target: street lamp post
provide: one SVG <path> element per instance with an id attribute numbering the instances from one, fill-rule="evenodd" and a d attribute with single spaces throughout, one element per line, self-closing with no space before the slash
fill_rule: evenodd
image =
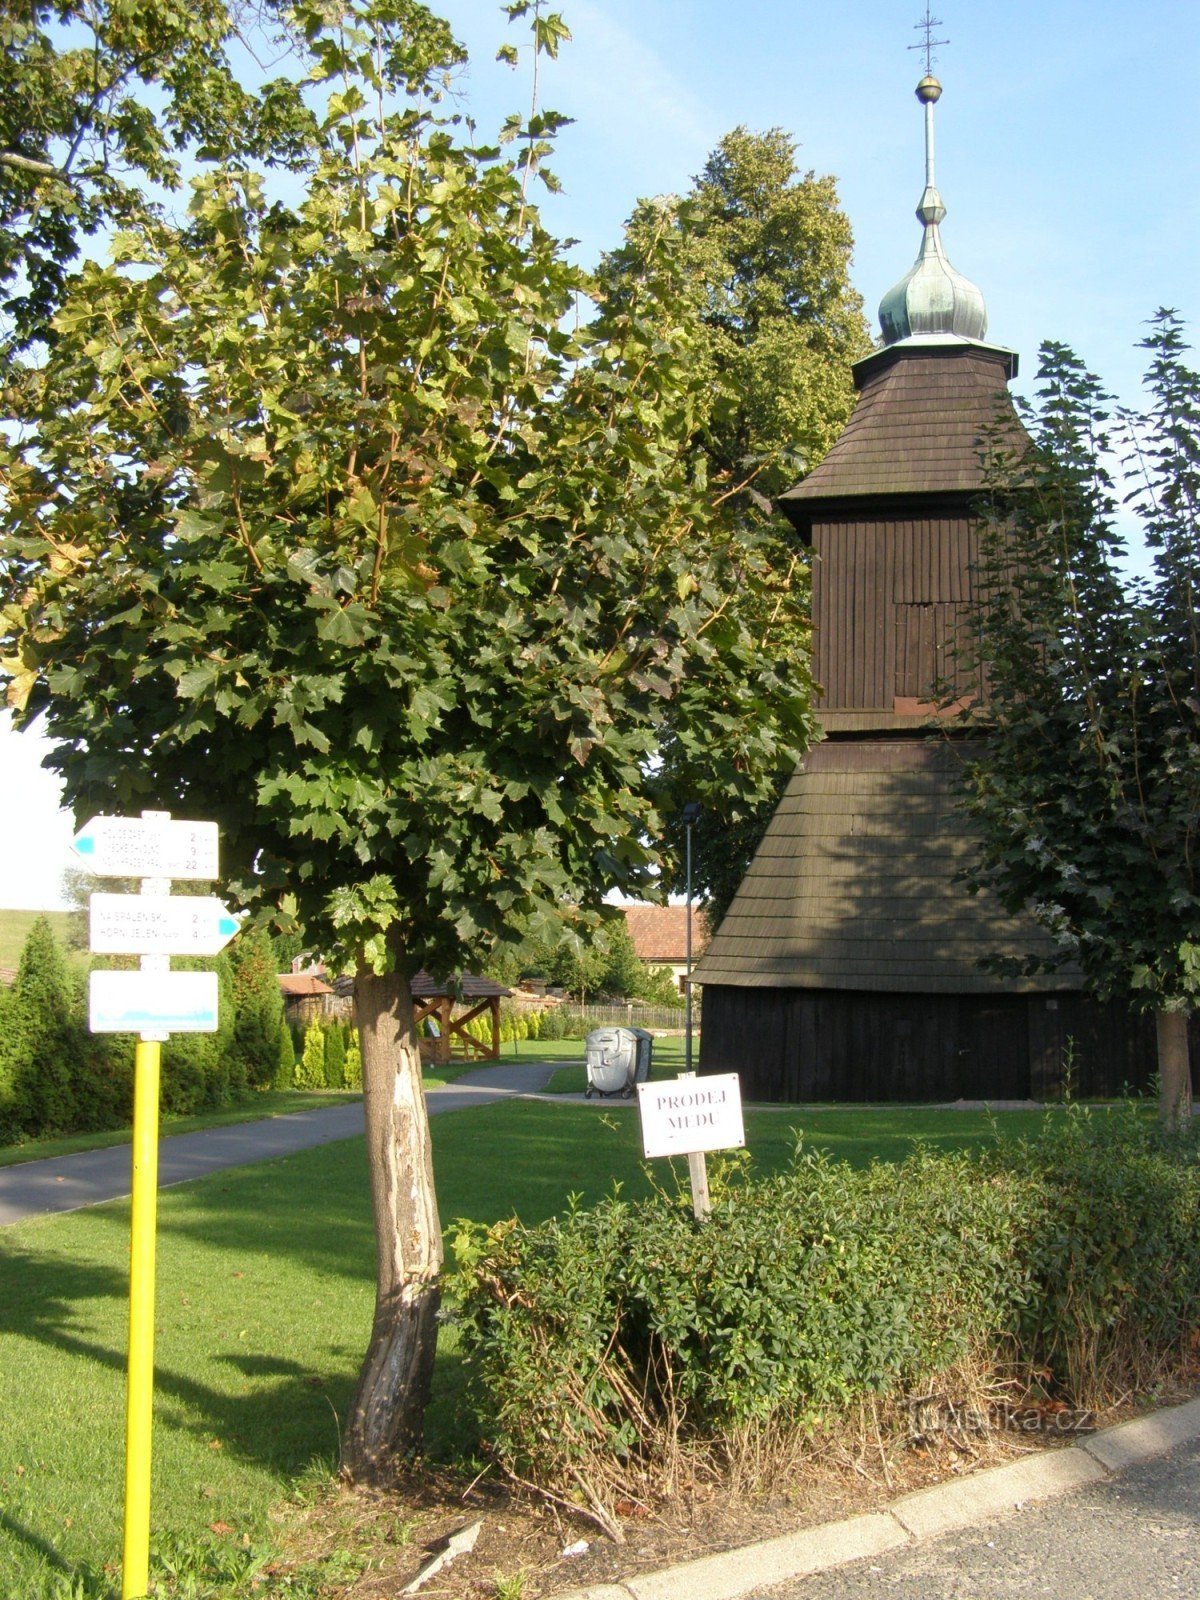
<path id="1" fill-rule="evenodd" d="M 682 816 L 685 827 L 686 851 L 686 940 L 685 1015 L 685 1072 L 689 1074 L 693 1071 L 693 1006 L 692 983 L 693 945 L 692 920 L 692 828 L 700 816 L 702 808 L 698 802 L 692 801 L 684 806 Z"/>

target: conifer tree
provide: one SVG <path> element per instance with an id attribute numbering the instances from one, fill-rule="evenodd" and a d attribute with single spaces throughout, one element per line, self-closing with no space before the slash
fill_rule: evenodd
<path id="1" fill-rule="evenodd" d="M 26 1132 L 34 1135 L 71 1130 L 76 1109 L 72 1082 L 78 1058 L 77 1040 L 72 1024 L 72 989 L 64 958 L 47 917 L 36 919 L 25 941 L 13 987 L 12 1024 L 19 1048 L 12 1093 L 15 1119 Z"/>

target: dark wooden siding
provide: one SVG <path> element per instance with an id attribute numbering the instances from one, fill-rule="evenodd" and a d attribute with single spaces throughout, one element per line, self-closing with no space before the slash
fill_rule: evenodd
<path id="1" fill-rule="evenodd" d="M 954 650 L 967 616 L 971 568 L 976 556 L 976 526 L 968 517 L 914 518 L 855 516 L 823 519 L 813 527 L 815 673 L 824 690 L 821 709 L 894 711 L 897 699 L 928 699 L 936 682 L 956 680 Z"/>
<path id="2" fill-rule="evenodd" d="M 1110 1097 L 1150 1087 L 1156 1065 L 1153 1020 L 1078 995 L 969 995 L 746 988 L 705 985 L 700 1071 L 738 1071 L 746 1099 L 788 1102 L 941 1102 L 959 1099 L 1056 1099 L 1062 1094 L 1064 1063 L 1070 1059 L 1073 1093 L 1081 1097 Z M 1193 1021 L 1193 1060 L 1200 1060 L 1200 1022 Z"/>

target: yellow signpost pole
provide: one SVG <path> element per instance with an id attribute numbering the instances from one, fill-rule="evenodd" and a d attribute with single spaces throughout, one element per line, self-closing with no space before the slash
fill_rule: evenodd
<path id="1" fill-rule="evenodd" d="M 122 1600 L 139 1600 L 148 1593 L 151 1480 L 152 1416 L 154 1377 L 155 1254 L 157 1187 L 159 1095 L 161 1043 L 144 1039 L 137 1042 L 135 1060 L 129 1338 L 126 1425 L 126 1467 L 122 1585 Z"/>
<path id="2" fill-rule="evenodd" d="M 140 972 L 93 970 L 89 982 L 89 1026 L 93 1033 L 137 1033 L 135 1060 L 124 1528 L 121 1600 L 143 1600 L 148 1593 L 154 1376 L 155 1278 L 161 1044 L 174 1032 L 216 1032 L 218 1025 L 218 987 L 215 973 L 171 973 L 171 955 L 216 955 L 237 931 L 237 923 L 225 906 L 213 899 L 171 897 L 172 878 L 210 882 L 218 877 L 218 830 L 215 823 L 175 820 L 166 811 L 144 811 L 140 817 L 91 817 L 73 841 L 76 852 L 96 877 L 140 878 L 140 896 L 92 894 L 89 907 L 89 947 L 96 954 L 140 955 Z"/>

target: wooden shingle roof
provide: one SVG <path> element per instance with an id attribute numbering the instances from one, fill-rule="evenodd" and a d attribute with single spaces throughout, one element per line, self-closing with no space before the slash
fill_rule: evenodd
<path id="1" fill-rule="evenodd" d="M 1051 948 L 1048 938 L 1029 918 L 1008 916 L 989 894 L 971 895 L 955 877 L 973 854 L 969 824 L 954 804 L 953 783 L 958 758 L 951 747 L 931 740 L 831 740 L 810 751 L 786 790 L 739 891 L 696 971 L 697 982 L 717 985 L 953 993 L 1036 993 L 1078 988 L 1078 975 L 1062 972 L 1002 980 L 980 966 L 981 960 L 996 956 L 1025 957 Z"/>
<path id="2" fill-rule="evenodd" d="M 830 451 L 805 479 L 780 497 L 780 506 L 805 535 L 814 515 L 824 504 L 885 496 L 972 495 L 981 488 L 979 437 L 999 419 L 1019 430 L 1006 385 L 1013 363 L 1009 352 L 977 345 L 952 344 L 885 349 L 858 365 L 861 394 L 848 424 Z"/>
<path id="3" fill-rule="evenodd" d="M 450 980 L 438 982 L 423 969 L 411 980 L 410 989 L 414 998 L 460 998 L 464 1000 L 509 997 L 513 992 L 500 983 L 485 976 L 463 973 Z"/>

